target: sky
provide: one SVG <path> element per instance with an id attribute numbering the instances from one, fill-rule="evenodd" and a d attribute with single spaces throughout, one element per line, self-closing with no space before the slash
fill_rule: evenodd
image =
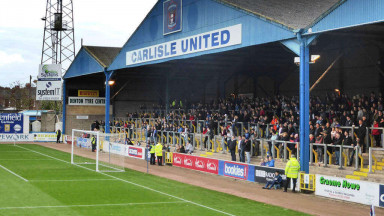
<path id="1" fill-rule="evenodd" d="M 30 74 L 34 80 L 36 78 L 41 58 L 44 27 L 44 22 L 40 19 L 45 16 L 46 4 L 47 0 L 0 0 L 0 86 L 8 87 L 18 81 L 22 83 L 28 83 Z M 102 46 L 121 47 L 128 39 L 158 0 L 73 0 L 76 53 L 81 48 L 81 39 L 83 39 L 83 45 Z"/>

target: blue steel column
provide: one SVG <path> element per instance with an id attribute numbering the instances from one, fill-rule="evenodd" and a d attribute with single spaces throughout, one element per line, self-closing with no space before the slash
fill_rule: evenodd
<path id="1" fill-rule="evenodd" d="M 110 87 L 108 83 L 108 80 L 109 82 L 111 76 L 111 72 L 110 71 L 106 71 L 106 68 L 104 71 L 106 77 L 106 81 L 105 83 L 106 87 L 105 96 L 105 133 L 110 133 L 109 115 L 110 113 Z"/>
<path id="2" fill-rule="evenodd" d="M 309 47 L 306 42 L 306 39 L 301 37 L 300 32 L 298 35 L 298 39 L 300 43 L 300 161 L 301 171 L 304 171 L 305 173 L 309 173 L 309 153 L 310 155 L 309 148 Z"/>
<path id="3" fill-rule="evenodd" d="M 62 134 L 65 134 L 66 118 L 66 80 L 63 80 L 63 90 L 62 88 L 63 94 L 63 99 L 62 116 Z"/>

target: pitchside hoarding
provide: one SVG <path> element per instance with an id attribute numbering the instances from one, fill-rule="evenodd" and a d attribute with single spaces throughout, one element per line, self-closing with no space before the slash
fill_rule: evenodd
<path id="1" fill-rule="evenodd" d="M 316 189 L 315 194 L 320 196 L 347 201 L 359 203 L 369 205 L 379 206 L 384 207 L 384 186 L 377 183 L 348 179 L 328 176 L 320 175 L 316 175 Z"/>
<path id="2" fill-rule="evenodd" d="M 62 100 L 62 92 L 61 65 L 59 64 L 48 64 L 44 65 L 39 65 L 39 69 L 37 85 L 36 92 L 36 100 L 49 100 L 53 101 Z"/>
<path id="3" fill-rule="evenodd" d="M 57 140 L 57 136 L 55 132 L 50 132 L 52 133 L 47 132 L 45 133 L 32 133 L 34 137 L 34 141 L 39 142 L 56 142 Z M 62 137 L 61 135 L 61 139 L 62 141 Z"/>
<path id="4" fill-rule="evenodd" d="M 76 145 L 81 148 L 90 148 L 92 147 L 91 143 L 91 139 L 89 138 L 87 138 L 77 137 L 76 141 Z"/>
<path id="5" fill-rule="evenodd" d="M 13 141 L 20 142 L 30 142 L 34 141 L 33 135 L 31 134 L 0 134 L 0 142 L 15 142 Z"/>
<path id="6" fill-rule="evenodd" d="M 196 170 L 209 173 L 215 174 L 217 175 L 219 171 L 219 160 L 190 155 L 177 153 L 173 153 L 173 166 L 183 167 L 184 168 Z"/>
<path id="7" fill-rule="evenodd" d="M 255 167 L 252 165 L 227 161 L 219 161 L 219 173 L 217 174 L 224 176 L 233 178 L 237 179 L 246 180 L 254 182 L 255 180 L 255 176 L 254 171 L 255 173 Z"/>
<path id="8" fill-rule="evenodd" d="M 285 170 L 272 167 L 259 166 L 255 166 L 255 182 L 266 184 L 268 181 L 273 181 L 275 177 L 275 172 L 277 171 L 280 175 L 284 175 L 285 174 Z"/>
<path id="9" fill-rule="evenodd" d="M 145 159 L 145 148 L 143 147 L 137 147 L 131 146 L 127 146 L 126 151 L 127 149 L 126 154 L 127 156 L 141 159 Z"/>
<path id="10" fill-rule="evenodd" d="M 23 124 L 24 118 L 23 114 L 19 113 L 0 113 L 0 133 L 12 134 L 16 134 L 15 133 L 19 134 L 23 133 Z"/>

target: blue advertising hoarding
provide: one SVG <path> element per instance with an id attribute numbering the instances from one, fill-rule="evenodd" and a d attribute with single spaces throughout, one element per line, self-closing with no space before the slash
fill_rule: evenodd
<path id="1" fill-rule="evenodd" d="M 163 3 L 163 34 L 165 35 L 180 31 L 182 30 L 182 0 L 168 0 Z"/>
<path id="2" fill-rule="evenodd" d="M 0 134 L 3 133 L 13 133 L 11 134 L 18 133 L 23 133 L 23 118 L 24 118 L 22 113 L 0 113 Z"/>
<path id="3" fill-rule="evenodd" d="M 225 176 L 238 179 L 247 180 L 253 182 L 255 181 L 255 168 L 254 166 L 249 164 L 237 163 L 228 161 L 224 161 L 220 160 L 219 163 L 219 175 Z"/>

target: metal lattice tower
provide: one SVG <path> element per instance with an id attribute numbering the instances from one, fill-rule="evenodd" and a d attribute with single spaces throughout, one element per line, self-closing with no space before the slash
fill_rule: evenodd
<path id="1" fill-rule="evenodd" d="M 47 0 L 46 13 L 42 19 L 45 23 L 43 41 L 41 64 L 62 64 L 63 74 L 65 73 L 70 64 L 73 60 L 75 56 L 75 44 L 74 31 L 73 8 L 73 4 L 72 0 Z"/>

